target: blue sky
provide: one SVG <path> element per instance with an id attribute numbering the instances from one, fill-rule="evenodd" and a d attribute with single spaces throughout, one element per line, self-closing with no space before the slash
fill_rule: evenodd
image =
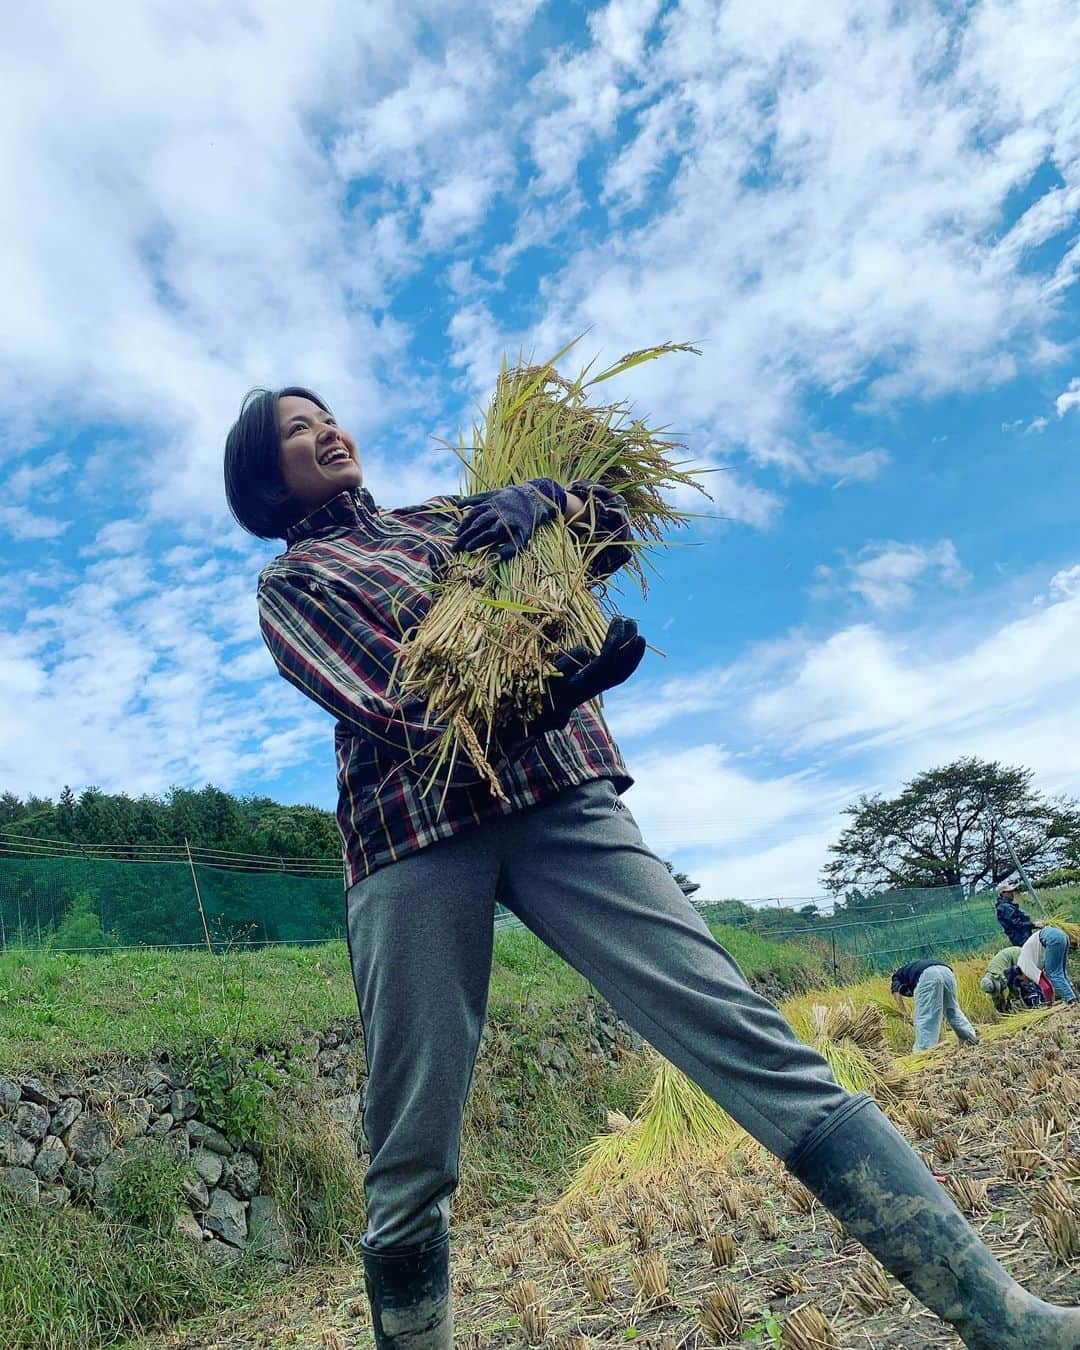
<path id="1" fill-rule="evenodd" d="M 8 169 L 0 213 L 5 302 L 0 315 L 0 567 L 0 788 L 55 796 L 65 783 L 139 793 L 205 783 L 330 807 L 334 798 L 330 721 L 277 678 L 257 636 L 253 582 L 274 548 L 242 536 L 225 513 L 220 466 L 223 437 L 248 386 L 306 382 L 323 392 L 360 442 L 368 487 L 387 506 L 455 487 L 456 465 L 440 447 L 487 397 L 503 350 L 551 354 L 579 332 L 583 360 L 666 340 L 698 342 L 702 356 L 669 358 L 627 374 L 617 392 L 644 415 L 677 428 L 710 478 L 716 505 L 657 560 L 664 576 L 624 605 L 667 659 L 652 656 L 607 707 L 638 782 L 627 798 L 650 842 L 720 896 L 812 896 L 844 804 L 964 753 L 1030 766 L 1043 790 L 1075 792 L 1080 778 L 1080 547 L 1077 542 L 1080 339 L 1080 11 L 1071 0 L 890 4 L 850 0 L 614 0 L 610 5 L 311 0 L 301 21 L 285 1 L 91 6 L 50 0 L 9 20 L 0 61 L 0 146 Z"/>

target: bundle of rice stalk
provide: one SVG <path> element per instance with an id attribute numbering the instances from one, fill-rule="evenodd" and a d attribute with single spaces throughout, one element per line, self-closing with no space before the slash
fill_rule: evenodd
<path id="1" fill-rule="evenodd" d="M 702 1168 L 725 1164 L 735 1149 L 754 1143 L 741 1127 L 699 1087 L 666 1060 L 660 1060 L 652 1086 L 628 1128 L 600 1136 L 581 1151 L 582 1163 L 563 1196 L 554 1205 L 560 1211 L 583 1195 L 596 1193 L 617 1182 L 669 1181 L 681 1166 Z"/>
<path id="2" fill-rule="evenodd" d="M 865 1004 L 858 1008 L 848 1003 L 830 1007 L 815 1004 L 810 1013 L 811 1043 L 828 1062 L 837 1081 L 849 1090 L 855 1092 L 867 1091 L 885 1104 L 898 1101 L 907 1091 L 907 1075 L 899 1069 L 887 1048 L 884 1019 L 875 1004 Z"/>
<path id="3" fill-rule="evenodd" d="M 426 780 L 428 791 L 463 754 L 484 775 L 496 797 L 506 799 L 492 765 L 500 727 L 514 716 L 529 720 L 541 711 L 545 682 L 556 673 L 552 658 L 576 644 L 598 652 L 608 627 L 602 604 L 605 588 L 592 573 L 606 540 L 593 536 L 588 519 L 568 524 L 558 516 L 507 563 L 487 551 L 462 555 L 451 562 L 424 620 L 405 637 L 394 673 L 401 696 L 423 699 L 430 719 L 445 724 Z M 566 485 L 585 479 L 617 491 L 625 500 L 630 516 L 632 557 L 626 566 L 645 590 L 644 550 L 685 519 L 664 495 L 677 487 L 692 486 L 707 496 L 696 480 L 700 472 L 669 456 L 682 445 L 628 414 L 626 403 L 589 404 L 588 393 L 603 381 L 666 353 L 697 350 L 685 344 L 665 344 L 629 354 L 591 378 L 588 368 L 572 381 L 559 374 L 554 364 L 570 347 L 544 364 L 509 367 L 504 357 L 494 394 L 470 445 L 456 448 L 465 466 L 464 492 L 471 494 L 545 477 Z"/>
<path id="4" fill-rule="evenodd" d="M 1070 948 L 1075 950 L 1080 944 L 1080 924 L 1066 917 L 1053 915 L 1047 921 L 1048 925 L 1058 927 L 1064 931 L 1068 937 Z"/>

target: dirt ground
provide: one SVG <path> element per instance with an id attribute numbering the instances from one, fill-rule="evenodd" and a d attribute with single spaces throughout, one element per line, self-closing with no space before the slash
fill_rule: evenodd
<path id="1" fill-rule="evenodd" d="M 715 1344 L 751 1344 L 871 1350 L 910 1350 L 961 1345 L 959 1339 L 846 1239 L 828 1214 L 807 1199 L 773 1160 L 765 1156 L 740 1159 L 735 1174 L 697 1174 L 581 1203 L 565 1216 L 531 1212 L 454 1230 L 455 1344 L 472 1350 L 533 1344 L 572 1350 L 634 1343 L 655 1350 L 691 1350 Z M 1080 1013 L 1066 1007 L 1012 1036 L 965 1048 L 953 1045 L 912 1079 L 912 1095 L 889 1112 L 940 1178 L 972 1182 L 974 1194 L 961 1198 L 981 1234 L 1005 1266 L 1033 1292 L 1056 1303 L 1080 1303 Z M 152 1344 L 172 1350 L 252 1350 L 287 1346 L 358 1350 L 373 1344 L 359 1267 L 303 1272 L 262 1303 Z M 722 1289 L 739 1305 L 725 1341 L 702 1325 L 701 1309 Z M 1074 1215 L 1059 1227 L 1058 1254 L 1049 1249 L 1042 1218 L 1031 1208 L 1040 1194 Z M 814 1339 L 798 1340 L 799 1309 L 816 1304 L 832 1323 Z M 734 1253 L 711 1252 L 710 1235 L 731 1235 Z M 639 1288 L 644 1258 L 651 1258 L 651 1293 Z"/>

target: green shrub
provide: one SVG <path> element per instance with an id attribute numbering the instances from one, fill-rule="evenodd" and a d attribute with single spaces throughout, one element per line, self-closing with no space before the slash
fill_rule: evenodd
<path id="1" fill-rule="evenodd" d="M 182 1161 L 174 1150 L 165 1145 L 158 1145 L 124 1161 L 111 1192 L 111 1207 L 118 1217 L 163 1234 L 170 1233 L 182 1200 L 185 1182 L 193 1173 L 191 1165 Z"/>

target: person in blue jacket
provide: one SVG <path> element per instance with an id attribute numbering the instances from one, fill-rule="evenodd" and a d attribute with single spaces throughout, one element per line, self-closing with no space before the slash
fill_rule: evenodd
<path id="1" fill-rule="evenodd" d="M 1016 902 L 1017 883 L 1005 881 L 997 886 L 998 900 L 996 904 L 996 916 L 1011 945 L 1022 947 L 1038 926 Z"/>

